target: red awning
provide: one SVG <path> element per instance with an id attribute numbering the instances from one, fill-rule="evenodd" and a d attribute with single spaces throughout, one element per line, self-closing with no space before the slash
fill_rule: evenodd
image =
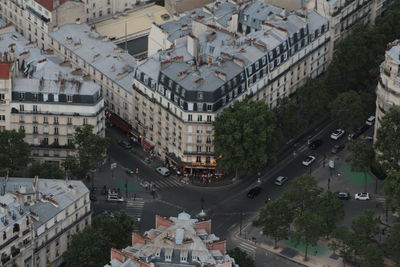
<path id="1" fill-rule="evenodd" d="M 152 150 L 154 147 L 155 146 L 151 144 L 145 140 L 144 139 L 142 143 L 144 147 L 145 148 L 149 150 Z"/>
<path id="2" fill-rule="evenodd" d="M 132 126 L 131 125 L 116 114 L 109 110 L 106 110 L 105 114 L 109 119 L 111 123 L 120 129 L 125 132 L 129 132 L 132 130 Z"/>

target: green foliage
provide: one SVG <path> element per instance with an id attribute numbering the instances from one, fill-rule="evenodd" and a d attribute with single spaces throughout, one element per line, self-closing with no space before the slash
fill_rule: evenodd
<path id="1" fill-rule="evenodd" d="M 30 160 L 30 148 L 28 144 L 24 142 L 25 135 L 25 131 L 18 131 L 13 130 L 9 131 L 5 130 L 0 132 L 0 148 L 1 146 L 0 155 L 0 175 L 5 175 L 8 171 L 10 176 L 14 175 L 14 173 L 26 167 Z"/>
<path id="2" fill-rule="evenodd" d="M 345 129 L 349 132 L 353 132 L 358 127 L 362 124 L 367 116 L 367 114 L 365 110 L 364 103 L 359 93 L 352 90 L 348 91 L 349 92 L 340 93 L 333 102 L 331 102 L 329 106 L 332 119 L 336 121 L 341 128 Z"/>
<path id="3" fill-rule="evenodd" d="M 317 182 L 315 178 L 307 174 L 304 174 L 294 179 L 289 190 L 284 193 L 284 198 L 288 200 L 290 206 L 294 211 L 296 216 L 302 215 L 303 211 L 310 209 L 314 209 L 317 205 L 317 200 L 319 195 L 322 191 L 322 188 L 318 187 Z"/>
<path id="4" fill-rule="evenodd" d="M 65 178 L 65 176 L 63 170 L 59 167 L 58 163 L 47 162 L 41 163 L 36 161 L 32 163 L 32 164 L 28 169 L 28 177 L 33 177 L 37 176 L 41 178 L 54 179 L 61 179 Z"/>
<path id="5" fill-rule="evenodd" d="M 294 221 L 295 231 L 292 232 L 291 236 L 291 240 L 296 244 L 303 244 L 305 247 L 305 260 L 307 260 L 308 251 L 308 247 L 311 246 L 316 245 L 319 239 L 323 232 L 322 224 L 323 222 L 322 218 L 313 212 L 311 211 L 305 211 L 302 215 L 298 216 Z"/>
<path id="6" fill-rule="evenodd" d="M 396 266 L 400 266 L 400 223 L 396 223 L 389 228 L 389 232 L 384 243 L 384 247 L 386 252 L 394 258 L 396 265 Z"/>
<path id="7" fill-rule="evenodd" d="M 128 216 L 125 211 L 119 211 L 114 213 L 114 217 L 99 215 L 93 218 L 92 226 L 86 227 L 82 232 L 75 234 L 72 238 L 71 244 L 68 250 L 64 253 L 63 258 L 67 267 L 84 266 L 94 267 L 103 266 L 108 263 L 110 259 L 109 257 L 111 248 L 116 248 L 121 249 L 131 244 L 131 235 L 134 225 L 134 221 L 133 217 Z"/>
<path id="8" fill-rule="evenodd" d="M 225 109 L 217 117 L 214 123 L 215 138 L 214 139 L 215 151 L 218 158 L 218 164 L 228 172 L 238 172 L 238 170 L 249 172 L 261 169 L 266 164 L 274 162 L 276 157 L 276 119 L 273 112 L 269 109 L 265 103 L 258 101 L 252 101 L 245 99 L 245 100 L 236 102 L 231 106 Z"/>
<path id="9" fill-rule="evenodd" d="M 364 267 L 368 267 L 385 266 L 384 263 L 384 255 L 382 250 L 378 245 L 373 243 L 369 243 L 363 248 L 361 252 L 362 262 L 362 266 Z"/>
<path id="10" fill-rule="evenodd" d="M 354 255 L 354 251 L 356 246 L 356 241 L 355 243 L 356 238 L 353 233 L 349 231 L 350 230 L 346 227 L 342 226 L 337 228 L 333 231 L 332 236 L 333 237 L 330 241 L 329 246 L 333 251 L 346 260 L 348 260 Z"/>
<path id="11" fill-rule="evenodd" d="M 344 218 L 344 212 L 343 203 L 336 195 L 336 194 L 330 191 L 326 191 L 320 194 L 317 200 L 317 214 L 321 217 L 322 221 L 322 233 L 327 237 L 333 232 L 336 227 L 336 223 Z"/>
<path id="12" fill-rule="evenodd" d="M 379 234 L 379 229 L 378 225 L 379 221 L 375 216 L 375 212 L 371 210 L 367 210 L 363 212 L 363 214 L 353 219 L 351 227 L 355 235 L 359 241 L 359 245 L 360 249 L 363 245 L 370 243 L 370 242 L 375 240 L 375 235 Z"/>
<path id="13" fill-rule="evenodd" d="M 103 137 L 97 135 L 93 133 L 93 126 L 89 125 L 85 125 L 84 127 L 79 127 L 75 128 L 74 138 L 73 142 L 77 150 L 77 156 L 68 156 L 64 164 L 64 168 L 68 171 L 73 175 L 77 177 L 82 179 L 89 171 L 95 169 L 102 162 L 103 162 L 106 156 L 106 150 L 109 144 L 107 140 Z"/>
<path id="14" fill-rule="evenodd" d="M 235 263 L 241 267 L 256 267 L 255 262 L 251 256 L 250 256 L 244 251 L 237 247 L 233 248 L 235 249 L 229 250 L 227 251 L 228 255 L 233 258 L 235 259 Z"/>
<path id="15" fill-rule="evenodd" d="M 288 140 L 298 135 L 301 130 L 303 129 L 301 119 L 299 116 L 299 112 L 296 103 L 292 102 L 289 98 L 285 97 L 279 102 L 278 106 L 273 109 L 276 117 L 277 127 L 279 134 L 284 140 Z"/>
<path id="16" fill-rule="evenodd" d="M 385 199 L 385 204 L 386 208 L 394 211 L 398 211 L 400 208 L 400 172 L 391 172 L 387 177 L 385 181 L 384 187 Z"/>
<path id="17" fill-rule="evenodd" d="M 277 247 L 277 242 L 284 239 L 288 239 L 289 235 L 290 224 L 292 223 L 294 214 L 293 213 L 289 206 L 289 202 L 285 199 L 281 198 L 270 202 L 260 210 L 259 216 L 255 222 L 256 225 L 261 227 L 264 235 L 272 237 L 274 240 L 274 246 Z"/>
<path id="18" fill-rule="evenodd" d="M 400 171 L 400 107 L 392 107 L 383 117 L 381 121 L 381 125 L 377 132 L 377 139 L 375 143 L 375 149 L 379 150 L 378 157 L 383 164 L 386 169 L 390 171 Z"/>
<path id="19" fill-rule="evenodd" d="M 372 164 L 374 160 L 374 152 L 371 146 L 365 142 L 356 140 L 351 143 L 350 147 L 350 151 L 352 152 L 350 157 L 351 167 L 352 171 L 361 172 L 365 173 L 364 174 L 365 181 L 364 188 L 364 192 L 367 192 L 367 172 L 369 171 Z"/>

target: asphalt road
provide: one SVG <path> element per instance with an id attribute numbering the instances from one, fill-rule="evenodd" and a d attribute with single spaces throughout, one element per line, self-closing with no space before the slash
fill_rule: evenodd
<path id="1" fill-rule="evenodd" d="M 216 235 L 222 238 L 229 238 L 233 230 L 237 229 L 241 223 L 251 220 L 265 203 L 267 197 L 274 199 L 279 197 L 288 187 L 292 179 L 304 173 L 310 173 L 310 168 L 302 166 L 301 162 L 309 155 L 314 155 L 318 159 L 312 164 L 311 173 L 322 165 L 323 155 L 329 155 L 332 146 L 338 142 L 330 139 L 329 135 L 335 128 L 333 124 L 329 124 L 325 128 L 317 130 L 309 139 L 313 140 L 318 139 L 323 140 L 323 144 L 314 151 L 309 149 L 307 144 L 308 138 L 300 141 L 294 146 L 292 151 L 288 151 L 288 155 L 274 166 L 266 170 L 258 184 L 256 177 L 239 183 L 221 188 L 205 187 L 198 187 L 176 183 L 172 185 L 158 188 L 159 199 L 154 201 L 147 201 L 141 214 L 141 223 L 140 230 L 144 231 L 154 227 L 154 215 L 159 214 L 166 216 L 175 216 L 183 210 L 194 216 L 200 212 L 200 200 L 203 196 L 205 200 L 204 206 L 213 223 L 212 230 Z M 143 179 L 154 182 L 164 182 L 171 178 L 165 178 L 159 175 L 139 158 L 118 146 L 115 141 L 109 149 L 109 156 L 120 165 L 132 169 L 139 168 L 139 176 Z M 291 266 L 291 265 L 265 253 L 261 250 L 256 250 L 255 257 L 258 266 Z M 362 202 L 352 201 L 345 204 L 346 214 L 354 215 L 367 208 L 371 208 L 374 204 L 370 202 Z M 99 202 L 95 204 L 95 209 L 100 210 L 106 209 L 110 210 L 119 209 L 122 205 Z M 247 192 L 254 186 L 262 186 L 263 192 L 254 199 L 247 198 Z M 290 179 L 284 186 L 280 187 L 273 184 L 273 179 L 280 175 L 286 176 Z M 347 225 L 351 224 L 351 217 L 344 219 L 343 224 Z M 264 265 L 269 261 L 272 265 Z M 295 148 L 297 154 L 292 154 Z M 236 245 L 233 241 L 232 245 Z"/>

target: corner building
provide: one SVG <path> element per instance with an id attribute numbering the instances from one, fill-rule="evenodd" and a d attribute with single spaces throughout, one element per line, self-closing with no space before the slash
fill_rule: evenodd
<path id="1" fill-rule="evenodd" d="M 243 6 L 227 1 L 220 1 L 189 12 L 188 17 L 179 21 L 190 21 L 190 25 L 170 22 L 171 27 L 159 27 L 165 38 L 171 43 L 170 47 L 155 54 L 138 64 L 134 71 L 133 87 L 134 91 L 134 117 L 133 126 L 147 142 L 151 144 L 159 155 L 192 174 L 213 172 L 216 167 L 216 160 L 214 156 L 212 124 L 218 114 L 233 102 L 249 96 L 254 100 L 264 101 L 271 107 L 276 106 L 281 98 L 294 94 L 297 88 L 303 84 L 307 78 L 316 77 L 324 72 L 330 60 L 330 47 L 329 24 L 327 20 L 312 10 L 300 10 L 289 13 L 282 9 L 255 1 Z M 172 27 L 190 29 L 182 36 L 175 36 Z M 236 25 L 246 25 L 253 30 L 248 30 L 241 26 L 235 31 L 229 30 Z M 220 12 L 227 14 L 220 19 L 215 19 L 214 15 Z"/>

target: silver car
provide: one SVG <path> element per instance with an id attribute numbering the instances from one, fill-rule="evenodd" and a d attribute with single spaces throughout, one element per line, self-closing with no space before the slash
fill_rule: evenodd
<path id="1" fill-rule="evenodd" d="M 287 177 L 283 176 L 279 176 L 275 179 L 274 183 L 279 186 L 283 185 L 288 179 Z"/>

